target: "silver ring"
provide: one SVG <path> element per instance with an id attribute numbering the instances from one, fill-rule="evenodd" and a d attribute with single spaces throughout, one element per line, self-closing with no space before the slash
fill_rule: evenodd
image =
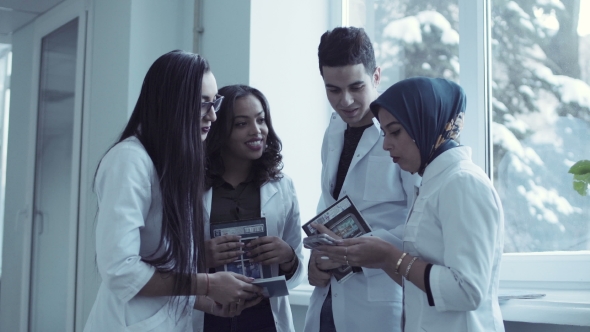
<path id="1" fill-rule="evenodd" d="M 347 251 L 348 247 L 345 247 L 345 257 L 347 255 Z"/>
<path id="2" fill-rule="evenodd" d="M 346 261 L 347 265 L 349 265 L 348 262 L 347 257 L 348 256 L 344 255 L 344 260 Z"/>

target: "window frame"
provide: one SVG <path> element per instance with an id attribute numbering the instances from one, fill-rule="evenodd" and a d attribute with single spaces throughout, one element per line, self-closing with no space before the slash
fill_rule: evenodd
<path id="1" fill-rule="evenodd" d="M 491 49 L 491 0 L 458 0 L 460 17 L 459 24 L 460 42 L 459 46 L 460 82 L 467 96 L 468 104 L 465 121 L 465 128 L 462 134 L 462 143 L 471 147 L 473 152 L 473 161 L 485 171 L 491 179 L 492 165 L 491 94 L 491 68 L 492 64 Z M 548 289 L 567 288 L 571 289 L 590 288 L 590 251 L 561 252 L 504 253 L 501 265 L 501 285 L 506 287 L 529 288 L 533 283 L 537 288 Z"/>

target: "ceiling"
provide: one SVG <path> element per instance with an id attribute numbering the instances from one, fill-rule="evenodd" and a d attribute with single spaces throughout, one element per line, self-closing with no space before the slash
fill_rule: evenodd
<path id="1" fill-rule="evenodd" d="M 38 16 L 64 1 L 65 0 L 0 0 L 0 42 L 8 43 L 10 42 L 12 33 L 34 20 Z"/>

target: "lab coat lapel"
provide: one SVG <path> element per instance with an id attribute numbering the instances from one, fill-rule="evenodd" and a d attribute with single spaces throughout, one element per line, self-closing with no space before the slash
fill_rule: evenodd
<path id="1" fill-rule="evenodd" d="M 277 217 L 277 212 L 279 212 L 282 206 L 280 200 L 274 204 L 268 204 L 272 197 L 278 193 L 277 184 L 273 181 L 269 181 L 264 184 L 260 187 L 261 210 L 261 217 L 267 218 L 266 222 L 267 228 L 267 235 L 278 234 L 278 232 L 276 220 L 269 220 Z"/>
<path id="2" fill-rule="evenodd" d="M 351 173 L 360 160 L 362 160 L 365 156 L 375 145 L 379 140 L 379 129 L 374 122 L 374 125 L 365 130 L 357 147 L 349 168 L 348 172 Z"/>

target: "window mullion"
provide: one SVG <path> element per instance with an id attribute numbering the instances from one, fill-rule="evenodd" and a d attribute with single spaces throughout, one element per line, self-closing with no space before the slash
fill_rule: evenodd
<path id="1" fill-rule="evenodd" d="M 491 161 L 490 104 L 490 86 L 491 79 L 490 62 L 490 33 L 489 29 L 490 13 L 488 0 L 459 0 L 459 33 L 460 37 L 459 50 L 460 74 L 460 84 L 464 88 L 467 98 L 467 108 L 465 120 L 465 126 L 462 133 L 462 143 L 472 148 L 472 159 L 478 165 L 491 177 Z"/>

